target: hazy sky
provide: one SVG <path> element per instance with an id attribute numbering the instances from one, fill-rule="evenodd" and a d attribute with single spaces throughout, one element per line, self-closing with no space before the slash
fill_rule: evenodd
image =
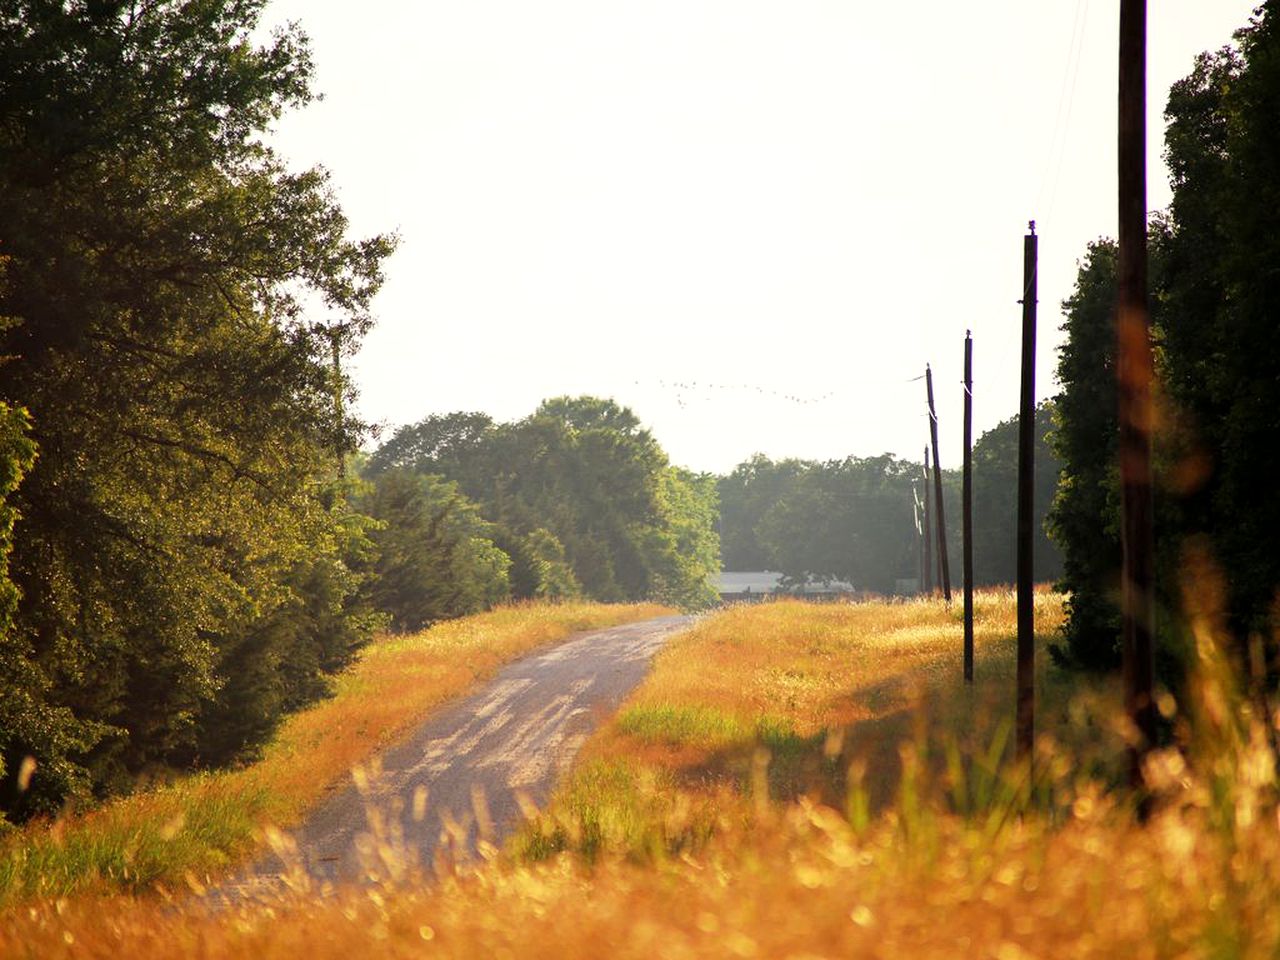
<path id="1" fill-rule="evenodd" d="M 1115 97 L 1118 0 L 919 0 L 910 4 L 852 0 L 540 0 L 365 0 L 361 3 L 275 0 L 267 22 L 300 21 L 312 40 L 322 101 L 281 121 L 275 143 L 294 165 L 325 164 L 357 234 L 398 230 L 403 238 L 375 307 L 379 321 L 356 362 L 362 414 L 390 428 L 438 412 L 482 409 L 503 420 L 526 415 L 546 396 L 586 393 L 610 396 L 634 409 L 678 464 L 723 472 L 754 452 L 821 459 L 886 452 L 918 458 L 927 437 L 923 382 L 909 382 L 933 363 L 945 466 L 959 465 L 963 332 L 975 334 L 975 422 L 979 433 L 1017 411 L 1022 235 L 1033 217 L 1041 238 L 1038 398 L 1052 394 L 1060 311 L 1087 241 L 1115 231 Z M 1195 53 L 1224 45 L 1247 20 L 1254 0 L 1163 0 L 1149 4 L 1150 209 L 1168 204 L 1161 117 L 1168 86 L 1190 70 Z"/>

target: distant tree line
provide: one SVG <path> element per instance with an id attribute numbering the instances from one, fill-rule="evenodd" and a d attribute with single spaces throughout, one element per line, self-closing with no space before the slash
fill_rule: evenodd
<path id="1" fill-rule="evenodd" d="M 758 454 L 719 479 L 721 543 L 725 570 L 778 570 L 793 584 L 842 581 L 860 590 L 891 594 L 900 579 L 919 578 L 920 544 L 915 528 L 913 486 L 923 495 L 922 464 L 886 456 L 819 462 L 790 459 L 777 462 Z M 974 445 L 974 580 L 983 585 L 1012 583 L 1015 574 L 1016 540 L 1017 416 L 984 433 Z M 1047 402 L 1037 409 L 1037 455 L 1035 574 L 1039 580 L 1055 580 L 1061 572 L 1061 556 L 1044 531 L 1044 523 L 1058 480 L 1058 461 L 1046 439 L 1052 427 L 1053 405 Z M 954 590 L 961 585 L 961 478 L 958 470 L 943 470 L 943 482 L 949 558 Z"/>
<path id="2" fill-rule="evenodd" d="M 1268 670 L 1275 675 L 1280 554 L 1272 541 L 1280 527 L 1280 500 L 1273 492 L 1279 457 L 1275 440 L 1280 396 L 1280 352 L 1274 345 L 1280 312 L 1280 78 L 1280 36 L 1274 2 L 1260 7 L 1234 46 L 1198 56 L 1190 74 L 1172 86 L 1166 106 L 1165 154 L 1171 171 L 1172 205 L 1150 225 L 1150 301 L 1160 391 L 1156 422 L 1156 525 L 1161 646 L 1166 659 L 1175 659 L 1181 644 L 1181 583 L 1196 556 L 1209 553 L 1225 582 L 1224 608 L 1243 647 L 1250 635 L 1264 642 Z M 1120 559 L 1114 328 L 1117 255 L 1115 243 L 1103 238 L 1085 250 L 1073 294 L 1064 302 L 1067 340 L 1060 357 L 1057 446 L 1065 466 L 1062 488 L 1051 518 L 1052 532 L 1064 548 L 1069 615 L 1060 656 L 1075 664 L 1102 669 L 1118 663 L 1118 603 Z M 1212 594 L 1212 587 L 1203 581 L 1194 587 Z"/>
<path id="3" fill-rule="evenodd" d="M 383 547 L 377 566 L 377 597 L 397 625 L 409 629 L 463 611 L 474 597 L 588 597 L 609 602 L 651 598 L 689 608 L 704 606 L 716 598 L 711 578 L 720 568 L 715 479 L 672 466 L 659 445 L 631 411 L 608 399 L 563 397 L 544 401 L 532 415 L 512 423 L 496 423 L 478 412 L 433 416 L 400 430 L 371 456 L 364 468 L 373 489 L 367 501 L 370 514 L 386 526 L 373 537 Z M 461 550 L 475 559 L 455 565 L 456 581 L 439 566 Z"/>

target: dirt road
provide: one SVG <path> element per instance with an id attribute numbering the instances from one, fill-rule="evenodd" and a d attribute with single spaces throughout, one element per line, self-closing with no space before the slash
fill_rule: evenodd
<path id="1" fill-rule="evenodd" d="M 340 883 L 385 873 L 386 865 L 380 862 L 379 840 L 393 839 L 427 868 L 437 855 L 453 855 L 461 847 L 475 848 L 478 819 L 491 818 L 494 836 L 500 841 L 521 821 L 518 794 L 541 806 L 597 722 L 610 713 L 645 676 L 651 656 L 671 635 L 691 623 L 690 617 L 668 617 L 586 633 L 508 666 L 474 694 L 434 712 L 409 739 L 381 755 L 381 771 L 359 787 L 354 781 L 340 788 L 291 835 L 297 847 L 297 862 L 315 881 Z M 285 865 L 274 853 L 261 860 L 223 890 L 234 897 L 277 886 Z"/>

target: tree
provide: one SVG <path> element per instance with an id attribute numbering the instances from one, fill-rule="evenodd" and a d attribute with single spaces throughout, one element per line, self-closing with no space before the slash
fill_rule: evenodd
<path id="1" fill-rule="evenodd" d="M 365 472 L 373 478 L 390 469 L 400 468 L 422 473 L 453 475 L 460 473 L 473 456 L 479 444 L 486 440 L 494 424 L 492 418 L 486 414 L 473 412 L 457 412 L 449 414 L 429 416 L 420 422 L 397 429 L 390 440 L 381 445 L 369 458 Z"/>
<path id="2" fill-rule="evenodd" d="M 389 613 L 392 627 L 401 631 L 420 630 L 438 621 L 479 611 L 507 598 L 509 594 L 508 570 L 511 559 L 493 543 L 493 526 L 482 519 L 478 507 L 467 499 L 453 482 L 400 469 L 384 472 L 376 481 L 365 508 L 381 525 L 374 535 L 379 554 L 371 593 L 376 607 Z"/>
<path id="3" fill-rule="evenodd" d="M 26 788 L 21 774 L 32 753 L 39 753 L 45 764 L 41 777 L 55 789 L 67 793 L 85 787 L 83 771 L 66 758 L 69 753 L 89 748 L 96 731 L 90 726 L 78 721 L 67 708 L 50 705 L 44 697 L 49 681 L 14 627 L 20 592 L 8 577 L 13 527 L 18 515 L 9 500 L 36 458 L 36 447 L 29 437 L 29 418 L 24 410 L 0 403 L 0 777 L 5 787 L 0 796 L 1 809 L 21 808 Z M 6 820 L 0 812 L 0 826 Z"/>
<path id="4" fill-rule="evenodd" d="M 653 541 L 645 551 L 652 557 L 651 595 L 655 600 L 687 609 L 699 609 L 714 603 L 719 598 L 711 580 L 720 570 L 719 538 L 716 533 L 718 502 L 715 478 L 708 474 L 697 474 L 678 467 L 667 467 L 660 475 L 658 492 L 659 522 L 654 524 L 649 535 Z"/>
<path id="5" fill-rule="evenodd" d="M 1064 642 L 1058 656 L 1093 669 L 1112 667 L 1119 662 L 1119 618 L 1118 605 L 1120 564 L 1117 396 L 1115 382 L 1115 312 L 1117 248 L 1112 240 L 1100 240 L 1090 244 L 1078 271 L 1075 290 L 1063 303 L 1065 339 L 1058 358 L 1058 380 L 1062 388 L 1055 400 L 1058 422 L 1052 443 L 1063 465 L 1059 489 L 1048 518 L 1049 533 L 1063 552 L 1061 588 L 1067 592 Z"/>
<path id="6" fill-rule="evenodd" d="M 742 571 L 771 569 L 773 562 L 759 540 L 756 527 L 760 520 L 785 494 L 797 477 L 814 467 L 810 462 L 790 459 L 775 462 L 761 454 L 756 454 L 736 467 L 729 475 L 719 478 L 717 484 L 720 503 L 720 530 L 724 569 Z"/>
<path id="7" fill-rule="evenodd" d="M 980 436 L 973 450 L 974 476 L 974 578 L 978 584 L 1012 584 L 1016 574 L 1016 509 L 1018 454 L 1018 418 L 1016 414 Z M 1061 552 L 1047 534 L 1046 519 L 1059 486 L 1060 464 L 1049 439 L 1054 427 L 1055 404 L 1044 400 L 1036 409 L 1034 515 L 1034 579 L 1041 582 L 1058 580 L 1063 573 Z"/>
<path id="8" fill-rule="evenodd" d="M 54 744 L 15 734 L 2 746 L 10 777 L 16 760 L 30 752 L 40 765 L 19 813 L 55 807 L 74 783 L 110 789 L 146 765 L 194 755 L 230 678 L 251 657 L 282 705 L 315 684 L 283 675 L 285 656 L 275 641 L 244 642 L 281 611 L 337 590 L 344 605 L 354 592 L 336 531 L 346 520 L 325 490 L 340 450 L 352 448 L 359 427 L 335 400 L 332 350 L 351 352 L 370 321 L 369 308 L 391 240 L 351 241 L 323 170 L 289 172 L 259 139 L 282 110 L 308 101 L 311 66 L 303 35 L 289 28 L 260 48 L 251 41 L 263 0 L 164 0 L 143 4 L 25 0 L 0 12 L 0 243 L 9 260 L 0 313 L 17 322 L 0 333 L 0 355 L 7 356 L 0 401 L 28 407 L 40 456 L 17 492 L 11 574 L 21 592 L 11 639 L 40 673 L 32 687 L 39 711 L 74 718 L 73 733 Z M 308 575 L 318 565 L 331 565 L 327 587 Z M 80 771 L 72 777 L 49 776 L 61 764 Z"/>
<path id="9" fill-rule="evenodd" d="M 630 410 L 604 398 L 560 397 L 544 401 L 532 415 L 514 423 L 493 424 L 485 415 L 459 413 L 432 417 L 400 430 L 369 459 L 373 471 L 398 465 L 455 482 L 493 525 L 493 540 L 511 559 L 510 580 L 517 597 L 584 595 L 607 602 L 656 598 L 686 606 L 701 606 L 715 600 L 709 578 L 719 565 L 713 482 L 671 467 L 663 450 Z"/>
<path id="10" fill-rule="evenodd" d="M 919 466 L 884 455 L 865 459 L 854 458 L 811 465 L 794 479 L 755 525 L 756 535 L 770 562 L 794 583 L 844 581 L 859 589 L 891 593 L 898 579 L 912 577 L 918 565 L 912 514 L 911 482 L 919 473 Z"/>
<path id="11" fill-rule="evenodd" d="M 1180 522 L 1184 534 L 1210 541 L 1227 578 L 1231 616 L 1238 636 L 1276 637 L 1275 600 L 1280 583 L 1280 562 L 1270 538 L 1280 527 L 1280 507 L 1271 489 L 1280 461 L 1274 442 L 1275 412 L 1280 401 L 1280 360 L 1271 345 L 1280 308 L 1280 137 L 1275 120 L 1280 114 L 1280 33 L 1275 2 L 1266 2 L 1236 36 L 1238 46 L 1199 56 L 1190 75 L 1173 86 L 1168 100 L 1166 150 L 1173 188 L 1162 321 L 1163 373 L 1183 437 L 1172 481 L 1182 496 Z"/>
<path id="12" fill-rule="evenodd" d="M 1157 371 L 1163 390 L 1155 432 L 1156 480 L 1157 591 L 1162 649 L 1168 654 L 1179 634 L 1168 613 L 1180 607 L 1178 578 L 1184 544 L 1191 538 L 1212 547 L 1228 581 L 1230 614 L 1237 636 L 1275 637 L 1275 597 L 1280 586 L 1280 563 L 1267 535 L 1280 527 L 1280 508 L 1267 485 L 1280 463 L 1272 441 L 1275 408 L 1280 401 L 1280 362 L 1269 346 L 1280 301 L 1275 265 L 1280 259 L 1280 144 L 1274 120 L 1280 110 L 1280 40 L 1272 3 L 1266 3 L 1237 36 L 1238 46 L 1198 56 L 1191 73 L 1172 87 L 1167 106 L 1166 156 L 1171 173 L 1174 200 L 1167 216 L 1154 218 L 1151 228 L 1151 300 Z M 1064 463 L 1064 480 L 1050 523 L 1065 555 L 1064 587 L 1070 592 L 1063 656 L 1085 666 L 1110 666 L 1118 660 L 1115 598 L 1119 565 L 1112 310 L 1115 264 L 1115 245 L 1102 240 L 1088 249 L 1073 297 L 1066 302 L 1068 340 L 1061 357 L 1058 448 Z"/>

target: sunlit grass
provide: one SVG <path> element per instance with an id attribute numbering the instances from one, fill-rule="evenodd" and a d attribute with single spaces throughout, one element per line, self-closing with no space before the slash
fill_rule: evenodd
<path id="1" fill-rule="evenodd" d="M 32 824 L 5 837 L 0 848 L 0 903 L 40 896 L 62 896 L 81 890 L 144 889 L 157 882 L 176 883 L 231 865 L 253 847 L 264 825 L 289 826 L 360 763 L 405 733 L 434 706 L 456 696 L 519 655 L 586 629 L 605 627 L 672 612 L 656 605 L 565 604 L 512 606 L 441 624 L 419 634 L 383 637 L 366 648 L 355 665 L 337 679 L 333 697 L 287 719 L 258 762 L 237 770 L 198 774 L 109 803 L 102 809 L 48 823 Z"/>
<path id="2" fill-rule="evenodd" d="M 1009 760 L 1007 718 L 1011 714 L 1013 603 L 1006 595 L 980 599 L 978 682 L 971 691 L 960 682 L 958 613 L 937 603 L 821 607 L 784 604 L 726 611 L 670 644 L 647 683 L 599 734 L 548 812 L 507 855 L 434 878 L 399 879 L 317 898 L 305 890 L 269 905 L 243 904 L 211 913 L 193 898 L 42 901 L 0 918 L 0 955 L 24 957 L 160 958 L 503 957 L 537 958 L 772 957 L 994 958 L 1275 957 L 1280 950 L 1280 844 L 1272 713 L 1241 690 L 1222 651 L 1221 619 L 1212 601 L 1188 607 L 1197 660 L 1186 705 L 1160 700 L 1178 732 L 1179 745 L 1152 755 L 1147 776 L 1155 797 L 1149 822 L 1137 821 L 1128 796 L 1090 756 L 1117 753 L 1125 731 L 1114 719 L 1114 690 L 1077 690 L 1048 668 L 1041 678 L 1040 738 L 1032 776 Z M 1042 630 L 1056 623 L 1057 599 L 1039 598 Z M 893 789 L 874 803 L 872 780 Z M 892 776 L 876 768 L 891 753 L 896 765 Z"/>
<path id="3" fill-rule="evenodd" d="M 763 799 L 789 801 L 804 796 L 841 808 L 855 785 L 868 817 L 892 801 L 902 781 L 901 746 L 934 731 L 945 732 L 955 752 L 977 753 L 997 766 L 1007 758 L 1003 743 L 991 754 L 1002 716 L 1011 715 L 1016 603 L 1009 591 L 982 591 L 975 598 L 976 684 L 966 689 L 961 679 L 963 631 L 960 607 L 935 600 L 818 605 L 792 601 L 730 607 L 673 639 L 657 657 L 650 675 L 614 718 L 587 743 L 577 772 L 546 816 L 528 826 L 513 848 L 524 859 L 574 848 L 594 859 L 613 844 L 623 856 L 648 858 L 661 849 L 694 849 L 712 835 L 707 811 L 717 809 L 748 817 Z M 1036 595 L 1036 622 L 1041 653 L 1063 620 L 1060 597 L 1044 590 Z M 1049 671 L 1041 670 L 1042 715 L 1064 715 L 1063 698 Z M 997 785 L 978 768 L 963 785 L 965 803 L 992 796 Z M 664 784 L 650 796 L 637 792 L 639 784 Z"/>

